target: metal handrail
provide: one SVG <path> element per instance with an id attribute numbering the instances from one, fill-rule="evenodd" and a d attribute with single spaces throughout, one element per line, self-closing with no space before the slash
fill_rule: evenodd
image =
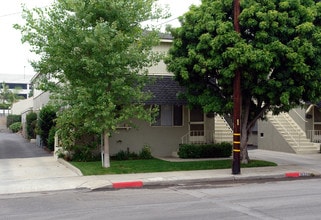
<path id="1" fill-rule="evenodd" d="M 316 143 L 321 143 L 321 130 L 308 130 L 307 133 L 307 137 L 311 142 Z"/>
<path id="2" fill-rule="evenodd" d="M 195 131 L 190 131 L 183 136 L 181 138 L 181 143 L 184 144 L 202 144 L 218 142 L 226 141 L 224 137 L 226 136 L 224 135 L 231 135 L 231 139 L 230 142 L 232 142 L 233 138 L 232 133 L 226 133 L 226 130 L 206 130 L 208 131 L 200 130 L 193 130 Z"/>

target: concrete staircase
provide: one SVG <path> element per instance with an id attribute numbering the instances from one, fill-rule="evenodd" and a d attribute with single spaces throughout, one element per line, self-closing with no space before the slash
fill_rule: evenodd
<path id="1" fill-rule="evenodd" d="M 318 153 L 319 149 L 318 148 L 319 145 L 311 142 L 310 141 L 306 136 L 305 132 L 301 129 L 291 117 L 288 113 L 282 113 L 276 116 L 269 112 L 267 116 L 267 117 L 269 121 L 283 137 L 284 139 L 294 151 L 298 154 L 307 154 Z"/>
<path id="2" fill-rule="evenodd" d="M 223 116 L 217 114 L 215 117 L 215 143 L 226 142 L 232 143 L 233 141 L 233 131 Z"/>

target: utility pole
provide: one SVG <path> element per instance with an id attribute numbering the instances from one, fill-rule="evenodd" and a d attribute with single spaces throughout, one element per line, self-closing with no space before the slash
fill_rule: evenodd
<path id="1" fill-rule="evenodd" d="M 233 155 L 232 174 L 239 174 L 241 173 L 240 168 L 240 153 L 241 131 L 241 79 L 241 74 L 239 69 L 238 68 L 235 72 L 233 87 L 233 101 L 234 105 L 233 110 Z M 234 28 L 237 33 L 240 33 L 239 17 L 240 13 L 240 0 L 234 0 Z"/>

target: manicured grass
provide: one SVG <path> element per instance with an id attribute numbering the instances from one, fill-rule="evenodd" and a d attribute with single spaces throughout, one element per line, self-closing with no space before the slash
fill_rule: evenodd
<path id="1" fill-rule="evenodd" d="M 111 161 L 111 168 L 103 168 L 101 161 L 93 162 L 71 162 L 71 164 L 80 169 L 83 175 L 91 175 L 114 174 L 142 173 L 155 172 L 178 171 L 200 170 L 219 169 L 224 169 L 231 168 L 232 163 L 230 159 L 222 160 L 215 160 L 184 162 L 170 162 L 158 159 L 152 159 L 148 160 L 135 160 Z M 258 160 L 251 160 L 249 164 L 242 164 L 241 168 L 250 167 L 278 166 L 276 164 L 271 162 Z"/>

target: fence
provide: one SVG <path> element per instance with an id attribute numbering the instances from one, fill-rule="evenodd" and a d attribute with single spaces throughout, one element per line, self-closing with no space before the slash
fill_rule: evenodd
<path id="1" fill-rule="evenodd" d="M 307 137 L 311 142 L 316 143 L 321 143 L 321 130 L 308 130 L 307 135 Z"/>

